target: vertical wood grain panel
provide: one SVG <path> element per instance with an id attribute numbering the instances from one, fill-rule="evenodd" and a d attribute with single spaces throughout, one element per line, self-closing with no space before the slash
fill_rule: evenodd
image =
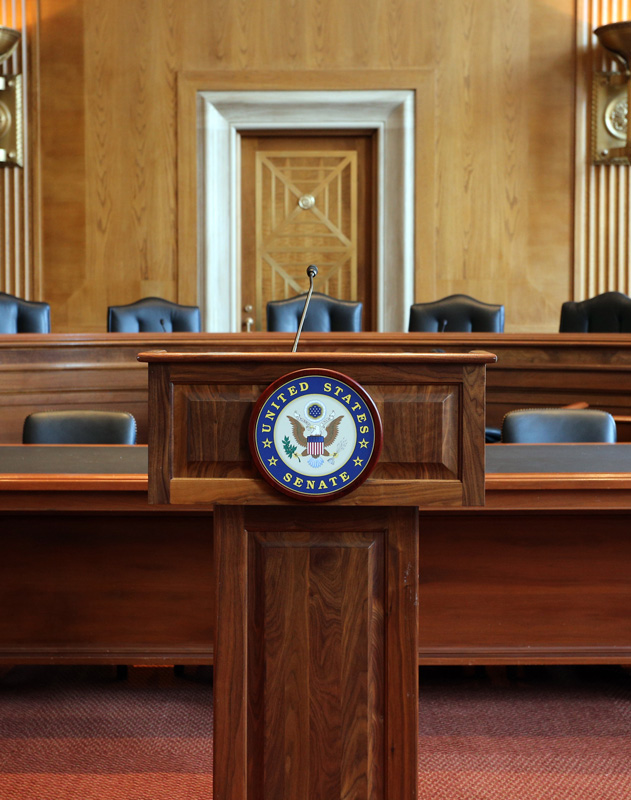
<path id="1" fill-rule="evenodd" d="M 506 330 L 550 330 L 568 290 L 569 252 L 567 246 L 571 233 L 569 166 L 562 153 L 571 152 L 571 126 L 556 125 L 553 120 L 570 120 L 573 112 L 572 40 L 573 14 L 569 3 L 557 3 L 562 9 L 550 9 L 548 4 L 463 0 L 456 4 L 436 4 L 436 159 L 437 179 L 436 202 L 437 225 L 435 294 L 428 295 L 417 284 L 416 299 L 425 302 L 457 291 L 506 306 Z"/>
<path id="2" fill-rule="evenodd" d="M 411 627 L 418 624 L 419 607 L 418 602 L 418 587 L 412 587 L 412 581 L 418 579 L 419 551 L 419 515 L 414 508 L 390 509 L 390 523 L 387 559 L 388 612 L 387 623 L 387 704 L 386 747 L 388 755 L 387 798 L 405 800 L 417 800 L 418 738 L 418 718 L 406 713 L 406 707 L 418 707 L 419 700 L 417 660 L 411 657 L 410 643 L 417 652 L 417 632 Z M 398 586 L 399 597 L 394 596 Z"/>
<path id="3" fill-rule="evenodd" d="M 14 54 L 2 64 L 1 74 L 22 74 L 23 86 L 23 108 L 22 125 L 24 141 L 24 167 L 0 167 L 0 233 L 2 245 L 0 249 L 0 290 L 29 299 L 40 299 L 39 273 L 34 261 L 33 242 L 33 220 L 32 197 L 34 176 L 30 144 L 32 133 L 31 123 L 37 122 L 36 110 L 29 99 L 36 96 L 37 72 L 31 68 L 36 48 L 38 29 L 37 3 L 33 0 L 4 0 L 0 6 L 0 24 L 20 31 L 22 36 L 20 44 Z"/>
<path id="4" fill-rule="evenodd" d="M 511 290 L 511 302 L 505 311 L 515 317 L 515 306 L 521 307 L 522 323 L 507 326 L 508 330 L 557 331 L 561 304 L 569 297 L 572 282 L 573 190 L 572 163 L 575 105 L 575 4 L 558 0 L 542 3 L 529 3 L 525 16 L 530 36 L 526 81 L 517 80 L 520 91 L 524 91 L 529 138 L 527 152 L 519 150 L 517 156 L 527 162 L 527 248 L 521 252 L 515 251 L 514 267 L 511 276 L 516 281 Z"/>
<path id="5" fill-rule="evenodd" d="M 63 3 L 58 0 L 39 0 L 41 18 L 39 43 L 40 89 L 39 107 L 40 113 L 39 165 L 41 188 L 39 234 L 41 241 L 42 281 L 41 299 L 51 303 L 51 326 L 54 331 L 102 330 L 88 305 L 79 310 L 72 293 L 86 282 L 86 201 L 88 196 L 85 153 L 86 122 L 84 63 L 84 4 Z M 90 317 L 91 329 L 83 320 Z"/>
<path id="6" fill-rule="evenodd" d="M 485 403 L 485 380 L 480 380 L 479 368 L 465 366 L 462 393 L 463 421 L 462 480 L 464 484 L 463 499 L 463 505 L 484 505 L 485 499 L 484 477 L 485 473 L 485 449 L 480 444 L 484 439 Z"/>
<path id="7" fill-rule="evenodd" d="M 42 0 L 42 50 L 45 85 L 42 95 L 42 147 L 44 154 L 44 202 L 45 294 L 53 306 L 53 329 L 74 331 L 105 330 L 107 306 L 154 294 L 177 300 L 175 163 L 177 18 L 174 0 L 124 3 L 111 2 L 65 3 L 60 0 Z"/>
<path id="8" fill-rule="evenodd" d="M 88 293 L 92 304 L 92 318 L 105 320 L 105 306 L 133 301 L 147 295 L 174 297 L 176 291 L 175 174 L 173 160 L 160 156 L 175 150 L 176 85 L 173 2 L 114 4 L 108 1 L 90 4 L 85 33 L 89 70 L 86 76 L 88 117 L 86 147 L 87 179 L 97 190 L 88 194 L 86 205 L 87 247 L 87 276 L 82 291 Z M 102 5 L 99 14 L 93 7 Z"/>
<path id="9" fill-rule="evenodd" d="M 170 481 L 173 474 L 172 456 L 170 452 L 169 445 L 173 423 L 170 412 L 172 387 L 168 365 L 152 365 L 148 393 L 148 405 L 153 409 L 149 424 L 148 436 L 150 456 L 149 471 L 153 477 L 149 490 L 148 499 L 151 504 L 170 503 Z M 169 436 L 165 435 L 165 431 L 169 431 Z"/>
<path id="10" fill-rule="evenodd" d="M 310 509 L 306 518 L 293 509 L 249 508 L 244 512 L 248 538 L 247 582 L 248 714 L 248 791 L 229 795 L 236 798 L 339 798 L 411 800 L 416 797 L 417 715 L 417 683 L 418 513 L 416 509 Z M 235 600 L 237 641 L 224 663 L 233 675 L 242 665 L 242 589 Z M 222 684 L 234 704 L 234 728 L 237 735 L 237 750 L 241 751 L 241 681 L 236 679 L 234 687 Z M 222 508 L 216 507 L 216 546 L 224 536 L 242 542 L 241 532 L 234 528 L 218 528 L 230 520 Z M 241 587 L 246 569 L 223 573 Z M 245 564 L 235 548 L 236 563 Z"/>
<path id="11" fill-rule="evenodd" d="M 590 134 L 592 93 L 592 75 L 594 71 L 619 71 L 619 63 L 600 46 L 592 31 L 600 25 L 629 19 L 630 5 L 628 0 L 583 0 L 578 4 L 577 23 L 577 98 L 575 172 L 576 176 L 575 229 L 575 262 L 573 288 L 573 299 L 580 300 L 608 291 L 618 291 L 628 294 L 631 290 L 631 264 L 629 247 L 631 196 L 631 185 L 628 174 L 629 167 L 621 165 L 596 165 L 592 163 Z"/>
<path id="12" fill-rule="evenodd" d="M 243 800 L 247 797 L 246 780 L 247 736 L 247 688 L 248 668 L 246 644 L 248 619 L 247 604 L 247 536 L 244 524 L 244 507 L 216 505 L 214 512 L 214 538 L 216 573 L 215 667 L 214 720 L 214 786 L 219 788 L 213 794 L 222 800 Z"/>

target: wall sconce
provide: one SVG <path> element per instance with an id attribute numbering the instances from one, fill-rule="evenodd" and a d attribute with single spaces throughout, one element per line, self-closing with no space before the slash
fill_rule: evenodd
<path id="1" fill-rule="evenodd" d="M 600 26 L 594 32 L 601 44 L 617 58 L 624 68 L 622 72 L 595 72 L 592 96 L 592 150 L 594 164 L 631 165 L 631 127 L 628 122 L 631 94 L 631 21 L 623 21 Z"/>
<path id="2" fill-rule="evenodd" d="M 23 166 L 23 143 L 22 74 L 17 74 L 0 75 L 0 167 L 7 166 Z M 13 53 L 19 44 L 21 36 L 20 32 L 11 28 L 0 26 L 0 64 L 7 60 Z"/>

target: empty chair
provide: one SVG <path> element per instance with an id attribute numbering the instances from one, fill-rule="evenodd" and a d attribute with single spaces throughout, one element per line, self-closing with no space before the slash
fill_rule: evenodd
<path id="1" fill-rule="evenodd" d="M 342 300 L 317 292 L 313 292 L 303 327 L 303 331 L 321 332 L 358 332 L 362 330 L 362 316 L 363 306 L 361 302 Z M 267 331 L 284 332 L 296 332 L 298 327 L 304 306 L 307 292 L 292 298 L 267 302 Z"/>
<path id="2" fill-rule="evenodd" d="M 505 415 L 502 425 L 502 442 L 516 444 L 553 443 L 615 443 L 617 439 L 616 424 L 612 415 L 607 412 L 591 409 L 543 408 L 510 411 Z"/>
<path id="3" fill-rule="evenodd" d="M 466 295 L 460 294 L 455 294 L 433 302 L 413 304 L 410 309 L 409 332 L 504 332 L 504 305 L 488 304 Z"/>
<path id="4" fill-rule="evenodd" d="M 29 301 L 0 291 L 0 333 L 50 333 L 50 305 L 45 302 Z"/>
<path id="5" fill-rule="evenodd" d="M 136 441 L 136 421 L 131 413 L 119 411 L 78 410 L 34 412 L 26 417 L 23 426 L 23 444 L 122 444 L 133 445 Z"/>
<path id="6" fill-rule="evenodd" d="M 201 328 L 201 317 L 199 307 L 182 305 L 158 297 L 147 297 L 127 305 L 113 306 L 108 307 L 108 319 L 107 326 L 108 332 L 122 332 L 126 333 L 149 332 L 199 332 Z"/>
<path id="7" fill-rule="evenodd" d="M 631 332 L 631 298 L 620 292 L 613 291 L 603 293 L 579 302 L 569 301 L 562 304 L 559 331 L 566 333 L 626 333 Z"/>
<path id="8" fill-rule="evenodd" d="M 64 410 L 34 412 L 25 418 L 23 428 L 23 444 L 111 444 L 132 445 L 136 444 L 136 420 L 129 412 L 87 410 Z M 119 679 L 124 679 L 127 675 L 127 665 L 116 665 L 116 674 Z"/>

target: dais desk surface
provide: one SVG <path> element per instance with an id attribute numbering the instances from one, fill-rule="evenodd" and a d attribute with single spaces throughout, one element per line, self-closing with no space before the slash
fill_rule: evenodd
<path id="1" fill-rule="evenodd" d="M 148 449 L 146 445 L 1 445 L 0 450 L 0 474 L 28 474 L 88 475 L 103 474 L 112 475 L 146 475 L 148 467 Z M 497 474 L 566 473 L 631 473 L 631 444 L 556 444 L 552 445 L 487 445 L 486 450 L 486 472 L 488 476 Z"/>
<path id="2" fill-rule="evenodd" d="M 0 474 L 51 474 L 66 475 L 70 474 L 147 475 L 148 465 L 148 449 L 146 445 L 0 445 Z"/>
<path id="3" fill-rule="evenodd" d="M 149 505 L 147 501 L 148 479 L 148 449 L 146 445 L 125 446 L 61 445 L 0 445 L 0 509 L 24 511 L 45 508 L 64 510 L 87 507 L 114 512 L 122 508 L 152 513 L 209 512 L 210 505 Z M 631 510 L 631 444 L 486 445 L 485 505 L 473 511 L 560 509 Z M 453 508 L 445 513 L 458 513 Z"/>
<path id="4" fill-rule="evenodd" d="M 546 444 L 510 445 L 497 444 L 486 446 L 486 475 L 496 474 L 567 473 L 631 473 L 631 444 Z"/>

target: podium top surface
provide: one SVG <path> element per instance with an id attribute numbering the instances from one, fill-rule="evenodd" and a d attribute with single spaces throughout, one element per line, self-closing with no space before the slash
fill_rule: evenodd
<path id="1" fill-rule="evenodd" d="M 285 363 L 289 364 L 307 360 L 314 365 L 334 362 L 340 364 L 381 362 L 395 364 L 488 364 L 497 362 L 497 355 L 484 351 L 472 351 L 460 353 L 430 352 L 425 353 L 347 352 L 227 352 L 170 352 L 159 350 L 140 353 L 137 357 L 139 361 L 150 363 L 237 363 L 241 362 L 256 363 Z"/>

